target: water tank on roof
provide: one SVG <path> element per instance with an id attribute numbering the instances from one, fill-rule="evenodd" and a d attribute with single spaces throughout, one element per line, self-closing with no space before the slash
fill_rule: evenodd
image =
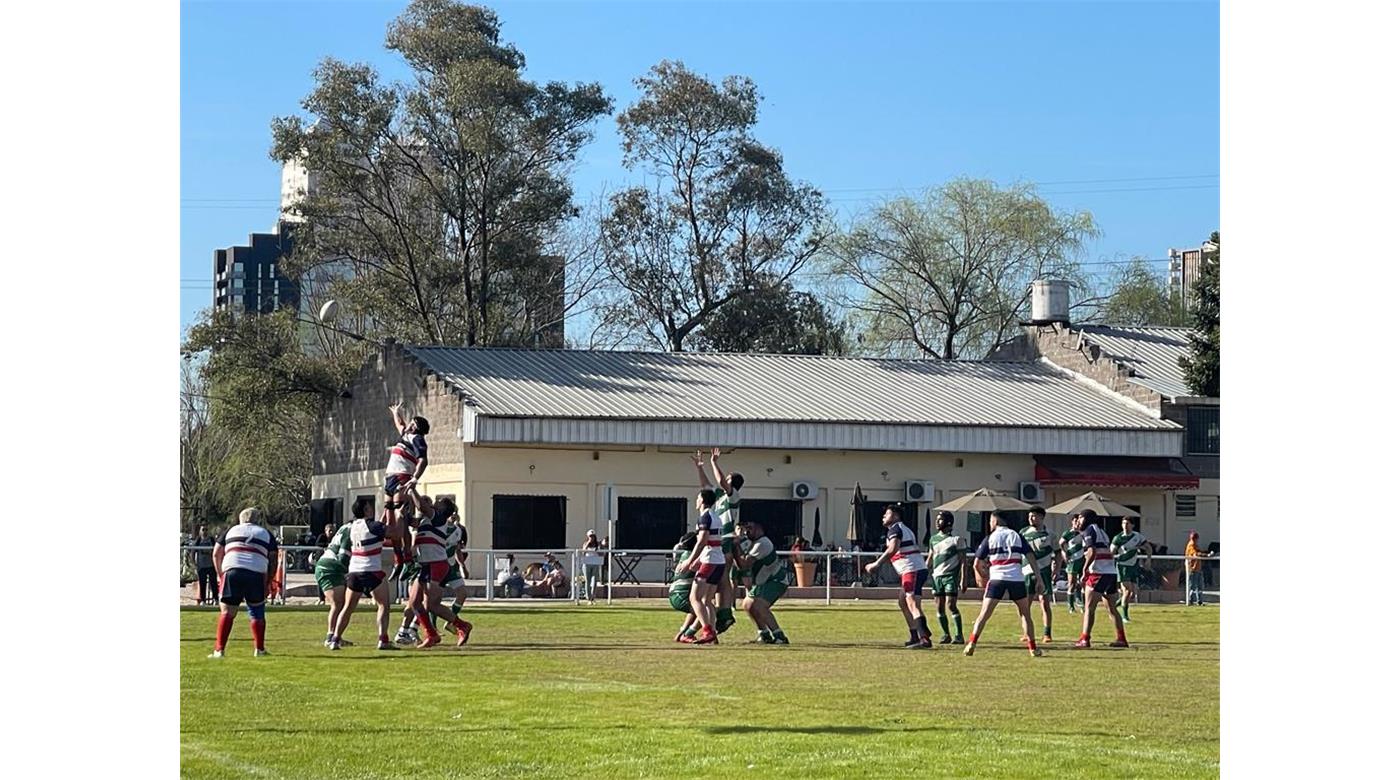
<path id="1" fill-rule="evenodd" d="M 1043 325 L 1055 323 L 1069 324 L 1069 282 L 1062 280 L 1036 280 L 1032 283 L 1031 300 L 1031 323 L 1037 325 Z"/>

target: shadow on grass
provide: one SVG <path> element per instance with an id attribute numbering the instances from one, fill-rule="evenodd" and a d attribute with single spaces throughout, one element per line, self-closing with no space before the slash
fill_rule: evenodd
<path id="1" fill-rule="evenodd" d="M 965 731 L 961 728 L 951 728 L 939 726 L 887 727 L 863 725 L 829 725 L 785 726 L 734 725 L 706 727 L 704 731 L 709 734 L 718 735 L 751 735 L 761 732 L 815 735 L 869 735 L 908 732 L 957 731 Z"/>

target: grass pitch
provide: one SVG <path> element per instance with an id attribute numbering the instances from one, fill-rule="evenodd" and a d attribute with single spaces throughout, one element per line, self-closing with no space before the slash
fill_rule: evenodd
<path id="1" fill-rule="evenodd" d="M 609 606 L 468 607 L 475 629 L 470 647 L 382 653 L 373 650 L 373 612 L 359 611 L 347 636 L 360 644 L 335 654 L 323 648 L 325 612 L 296 609 L 269 610 L 268 657 L 253 659 L 245 612 L 239 615 L 225 660 L 210 661 L 215 618 L 211 610 L 185 610 L 181 617 L 181 775 L 194 778 L 547 777 L 938 777 L 1010 778 L 1209 777 L 1219 773 L 1219 613 L 1215 607 L 1134 606 L 1128 650 L 1071 650 L 1080 622 L 1060 605 L 1053 616 L 1057 639 L 1038 660 L 1018 646 L 1014 606 L 1002 604 L 971 659 L 951 645 L 920 652 L 902 649 L 907 633 L 894 601 L 830 606 L 780 601 L 776 614 L 794 644 L 789 647 L 749 645 L 753 627 L 744 615 L 715 648 L 673 644 L 680 616 L 657 600 Z M 1111 641 L 1112 625 L 1101 610 L 1095 641 Z M 970 628 L 977 606 L 962 602 L 965 625 Z"/>

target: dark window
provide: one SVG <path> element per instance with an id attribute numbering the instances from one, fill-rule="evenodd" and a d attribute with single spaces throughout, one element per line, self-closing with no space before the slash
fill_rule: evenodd
<path id="1" fill-rule="evenodd" d="M 562 496 L 527 496 L 495 495 L 493 499 L 492 546 L 496 549 L 531 549 L 560 550 L 565 546 L 566 499 Z"/>
<path id="2" fill-rule="evenodd" d="M 1122 525 L 1123 521 L 1123 517 L 1114 516 L 1106 518 L 1101 518 L 1101 522 L 1102 526 L 1111 539 L 1119 534 L 1123 531 Z M 1137 505 L 1125 505 L 1130 509 L 1139 514 L 1135 527 L 1140 533 L 1142 521 L 1140 515 L 1141 506 Z"/>
<path id="3" fill-rule="evenodd" d="M 1219 407 L 1193 406 L 1187 408 L 1186 452 L 1190 455 L 1218 455 L 1220 451 L 1220 426 Z"/>
<path id="4" fill-rule="evenodd" d="M 752 499 L 744 498 L 739 505 L 739 521 L 755 520 L 762 523 L 766 535 L 780 549 L 791 547 L 797 535 L 801 534 L 801 510 L 803 502 L 796 500 L 766 499 Z"/>
<path id="5" fill-rule="evenodd" d="M 318 499 L 310 501 L 310 526 L 313 534 L 319 535 L 324 529 L 327 524 L 334 524 L 338 526 L 342 521 L 342 500 L 337 498 L 328 498 L 326 499 Z"/>
<path id="6" fill-rule="evenodd" d="M 614 547 L 621 549 L 671 549 L 686 532 L 689 523 L 687 499 L 678 498 L 619 497 L 618 502 L 618 512 L 614 531 L 616 538 L 610 541 Z"/>

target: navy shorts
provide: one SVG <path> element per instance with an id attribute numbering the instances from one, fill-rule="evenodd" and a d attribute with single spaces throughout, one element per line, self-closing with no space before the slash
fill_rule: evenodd
<path id="1" fill-rule="evenodd" d="M 1119 590 L 1117 574 L 1108 574 L 1090 573 L 1086 578 L 1084 583 L 1086 587 L 1093 591 L 1105 596 L 1116 595 Z"/>
<path id="2" fill-rule="evenodd" d="M 370 596 L 377 587 L 384 581 L 385 575 L 381 570 L 374 572 L 353 572 L 348 574 L 346 578 L 346 585 L 348 589 L 366 596 Z"/>
<path id="3" fill-rule="evenodd" d="M 412 474 L 388 474 L 385 479 L 384 490 L 387 497 L 392 498 L 396 497 L 406 483 L 412 478 Z"/>
<path id="4" fill-rule="evenodd" d="M 224 572 L 219 599 L 222 603 L 237 606 L 245 602 L 251 606 L 262 604 L 266 597 L 266 574 L 241 568 L 234 568 Z"/>
<path id="5" fill-rule="evenodd" d="M 1024 581 L 999 580 L 990 580 L 984 596 L 997 601 L 1006 598 L 1016 601 L 1027 598 L 1027 588 Z"/>

